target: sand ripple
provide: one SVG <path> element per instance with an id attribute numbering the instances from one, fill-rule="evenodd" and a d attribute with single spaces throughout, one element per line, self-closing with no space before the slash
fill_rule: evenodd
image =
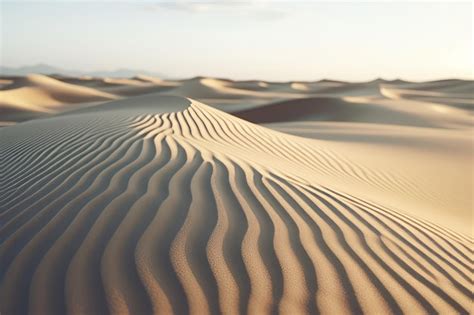
<path id="1" fill-rule="evenodd" d="M 249 123 L 200 103 L 182 98 L 181 102 L 191 105 L 179 112 L 163 112 L 139 105 L 115 112 L 101 107 L 46 119 L 27 122 L 1 130 L 0 241 L 1 314 L 127 313 L 132 314 L 282 313 L 373 314 L 468 314 L 472 306 L 473 243 L 471 238 L 410 215 L 387 204 L 370 200 L 340 183 L 368 183 L 377 188 L 420 194 L 414 184 L 400 176 L 368 168 L 325 147 L 323 142 L 291 136 Z M 176 97 L 156 97 L 156 108 L 167 102 L 177 102 Z"/>

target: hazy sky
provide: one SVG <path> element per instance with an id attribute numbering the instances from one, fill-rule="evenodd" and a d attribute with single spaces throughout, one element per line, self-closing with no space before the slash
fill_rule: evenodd
<path id="1" fill-rule="evenodd" d="M 44 63 L 65 68 L 83 70 L 109 70 L 122 67 L 152 70 L 174 77 L 188 77 L 197 75 L 227 77 L 238 79 L 305 80 L 328 78 L 351 80 L 369 80 L 377 77 L 419 80 L 453 77 L 473 78 L 473 12 L 471 3 L 419 3 L 403 2 L 365 3 L 270 1 L 231 2 L 227 1 L 209 2 L 174 1 L 158 2 L 145 1 L 123 2 L 103 1 L 99 2 L 71 1 L 33 2 L 1 0 L 1 64 L 5 66 L 18 66 Z"/>

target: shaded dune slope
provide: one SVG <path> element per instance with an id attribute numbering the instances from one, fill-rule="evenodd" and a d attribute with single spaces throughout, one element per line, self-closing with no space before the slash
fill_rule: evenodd
<path id="1" fill-rule="evenodd" d="M 0 305 L 2 314 L 60 314 L 149 313 L 236 314 L 240 313 L 265 314 L 279 311 L 286 314 L 298 314 L 324 312 L 330 314 L 356 314 L 423 313 L 468 314 L 472 303 L 472 238 L 463 235 L 354 194 L 343 183 L 367 182 L 381 185 L 392 176 L 382 177 L 335 155 L 317 141 L 282 134 L 241 120 L 197 102 L 177 97 L 159 97 L 153 103 L 115 109 L 110 105 L 56 117 L 24 123 L 1 130 L 2 156 L 0 191 Z M 167 104 L 181 104 L 176 112 L 161 107 Z"/>
<path id="2" fill-rule="evenodd" d="M 276 102 L 261 106 L 233 112 L 235 116 L 257 124 L 294 121 L 322 121 L 375 123 L 382 124 L 427 127 L 468 127 L 472 125 L 472 120 L 465 111 L 455 108 L 439 104 L 421 102 L 406 100 L 402 103 L 387 99 L 379 99 L 359 97 L 348 97 L 344 98 L 334 97 L 309 97 Z"/>

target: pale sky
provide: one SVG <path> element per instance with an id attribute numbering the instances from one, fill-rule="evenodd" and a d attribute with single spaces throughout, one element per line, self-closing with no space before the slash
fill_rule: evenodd
<path id="1" fill-rule="evenodd" d="M 426 80 L 445 78 L 473 78 L 473 16 L 472 3 L 390 2 L 308 2 L 255 0 L 242 2 L 150 1 L 68 1 L 34 2 L 1 0 L 1 6 L 1 65 L 14 67 L 42 63 L 63 68 L 86 71 L 125 68 L 141 69 L 159 72 L 172 77 L 213 76 L 237 79 L 292 80 L 314 80 L 324 78 L 361 81 L 382 77 L 388 79 Z"/>

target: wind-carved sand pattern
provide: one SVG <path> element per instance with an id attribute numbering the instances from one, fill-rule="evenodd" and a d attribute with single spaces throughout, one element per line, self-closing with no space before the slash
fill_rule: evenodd
<path id="1" fill-rule="evenodd" d="M 0 254 L 1 314 L 106 314 L 171 314 L 271 314 L 350 314 L 468 314 L 472 309 L 473 242 L 471 237 L 422 218 L 400 207 L 408 204 L 395 198 L 438 203 L 439 197 L 396 168 L 368 167 L 339 146 L 322 140 L 293 136 L 251 123 L 190 99 L 172 96 L 144 96 L 140 98 L 121 100 L 49 118 L 35 120 L 1 129 Z M 379 193 L 379 198 L 368 197 L 375 192 Z"/>

